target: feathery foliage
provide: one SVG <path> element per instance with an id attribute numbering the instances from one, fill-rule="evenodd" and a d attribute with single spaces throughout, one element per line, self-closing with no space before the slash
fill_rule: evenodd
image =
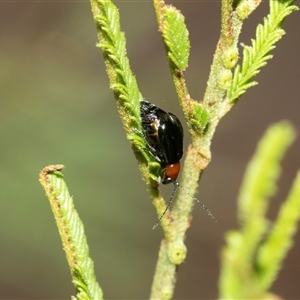
<path id="1" fill-rule="evenodd" d="M 257 270 L 258 282 L 262 291 L 267 291 L 278 276 L 278 272 L 282 266 L 282 262 L 288 251 L 293 246 L 293 237 L 297 229 L 297 227 L 300 217 L 300 173 L 299 170 L 286 200 L 281 207 L 277 219 L 274 223 L 266 240 L 261 246 L 257 259 Z"/>
<path id="2" fill-rule="evenodd" d="M 295 1 L 276 1 L 272 0 L 270 3 L 270 12 L 268 16 L 264 18 L 264 24 L 259 24 L 256 30 L 256 38 L 252 40 L 252 46 L 244 46 L 242 65 L 238 65 L 235 69 L 231 86 L 230 87 L 227 92 L 227 96 L 230 101 L 236 101 L 241 95 L 245 93 L 247 89 L 259 83 L 252 80 L 254 76 L 258 74 L 261 68 L 267 64 L 267 61 L 273 57 L 269 52 L 275 48 L 276 41 L 277 43 L 286 32 L 281 27 L 282 23 L 286 17 L 294 11 L 299 9 L 298 7 L 291 4 Z"/>
<path id="3" fill-rule="evenodd" d="M 174 7 L 170 5 L 166 5 L 163 9 L 163 15 L 164 21 L 161 27 L 162 34 L 167 50 L 167 54 L 169 58 L 181 72 L 187 68 L 190 48 L 189 35 L 188 31 L 184 22 L 184 17 L 179 10 Z"/>
<path id="4" fill-rule="evenodd" d="M 63 165 L 52 165 L 44 168 L 40 174 L 40 182 L 45 190 L 51 206 L 52 211 L 54 215 L 69 265 L 72 277 L 72 281 L 75 287 L 77 293 L 75 299 L 81 300 L 88 299 L 97 299 L 101 300 L 103 297 L 103 293 L 96 280 L 93 267 L 93 262 L 89 256 L 89 251 L 84 231 L 84 228 L 79 216 L 74 207 L 73 199 L 69 194 L 67 187 L 64 181 L 61 171 L 64 167 Z"/>
<path id="5" fill-rule="evenodd" d="M 141 129 L 140 120 L 139 103 L 142 99 L 142 96 L 139 91 L 135 77 L 131 70 L 128 58 L 126 54 L 126 43 L 124 34 L 121 30 L 120 25 L 118 9 L 111 1 L 93 0 L 91 2 L 95 24 L 96 23 L 99 42 L 97 45 L 102 51 L 107 70 L 107 73 L 110 80 L 110 85 L 117 101 L 117 106 L 124 126 L 126 130 L 128 139 L 130 140 L 140 149 L 146 148 L 145 143 L 140 134 Z"/>
<path id="6" fill-rule="evenodd" d="M 281 170 L 280 165 L 283 155 L 295 137 L 294 129 L 286 122 L 281 122 L 270 127 L 258 145 L 256 152 L 247 168 L 242 185 L 238 201 L 238 216 L 242 227 L 240 231 L 231 231 L 226 235 L 227 245 L 223 251 L 223 255 L 220 282 L 220 299 L 263 299 L 276 277 L 285 256 L 292 243 L 292 239 L 300 217 L 300 192 L 298 175 L 288 198 L 283 204 L 278 217 L 273 226 L 266 217 L 266 213 L 270 199 L 276 190 L 276 184 Z"/>
<path id="7" fill-rule="evenodd" d="M 130 67 L 129 61 L 126 52 L 126 43 L 124 34 L 120 29 L 119 13 L 117 8 L 110 0 L 91 0 L 91 4 L 95 23 L 97 27 L 97 31 L 99 42 L 97 45 L 102 51 L 111 87 L 117 101 L 117 106 L 125 129 L 127 133 L 127 137 L 132 143 L 133 149 L 139 164 L 142 173 L 145 180 L 151 179 L 157 182 L 160 170 L 160 166 L 156 163 L 151 155 L 146 151 L 147 144 L 143 137 L 140 119 L 140 102 L 143 98 L 138 89 L 136 79 Z"/>

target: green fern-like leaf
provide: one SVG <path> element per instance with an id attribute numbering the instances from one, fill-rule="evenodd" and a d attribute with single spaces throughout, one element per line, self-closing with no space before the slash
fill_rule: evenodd
<path id="1" fill-rule="evenodd" d="M 118 9 L 111 1 L 93 0 L 92 3 L 92 7 L 94 14 L 94 20 L 97 26 L 99 41 L 98 46 L 102 49 L 110 81 L 110 85 L 113 90 L 118 103 L 119 111 L 127 131 L 131 132 L 131 127 L 138 128 L 140 127 L 139 116 L 139 101 L 143 98 L 139 92 L 136 80 L 130 67 L 126 52 L 126 43 L 124 33 L 120 30 L 120 25 Z"/>
<path id="2" fill-rule="evenodd" d="M 189 35 L 187 28 L 184 21 L 184 17 L 179 10 L 172 6 L 166 5 L 163 10 L 164 16 L 164 20 L 162 28 L 162 32 L 164 41 L 167 49 L 167 53 L 169 58 L 180 71 L 183 71 L 187 68 L 190 48 Z"/>
<path id="3" fill-rule="evenodd" d="M 43 169 L 40 174 L 40 182 L 45 190 L 51 206 L 58 228 L 69 265 L 72 277 L 72 280 L 77 292 L 76 299 L 102 299 L 103 297 L 102 291 L 99 286 L 95 278 L 93 266 L 93 262 L 89 256 L 89 250 L 84 231 L 84 228 L 77 212 L 74 207 L 73 199 L 69 194 L 68 189 L 64 181 L 61 171 L 64 167 L 63 165 L 51 165 Z"/>
<path id="4" fill-rule="evenodd" d="M 192 114 L 189 121 L 194 131 L 199 132 L 202 134 L 205 130 L 209 120 L 209 114 L 208 110 L 203 107 L 203 105 L 197 102 L 191 102 L 191 103 L 193 106 L 193 116 Z"/>
<path id="5" fill-rule="evenodd" d="M 231 231 L 226 235 L 227 246 L 223 251 L 223 264 L 220 281 L 221 299 L 263 299 L 265 294 L 276 276 L 279 268 L 279 264 L 286 253 L 291 239 L 291 234 L 288 234 L 289 230 L 295 232 L 295 224 L 299 217 L 300 211 L 296 213 L 294 217 L 288 218 L 288 212 L 285 213 L 284 222 L 281 222 L 279 233 L 282 244 L 279 249 L 274 249 L 274 245 L 278 244 L 278 237 L 276 234 L 276 225 L 270 236 L 270 240 L 260 251 L 260 244 L 264 236 L 268 231 L 270 222 L 265 216 L 271 196 L 275 193 L 277 186 L 277 181 L 281 171 L 280 163 L 285 152 L 295 137 L 295 133 L 293 128 L 288 122 L 281 122 L 270 127 L 267 132 L 258 145 L 256 153 L 247 168 L 239 197 L 238 205 L 239 219 L 242 226 L 241 231 Z M 295 210 L 299 205 L 299 200 L 295 201 L 295 197 L 299 192 L 299 187 L 293 194 L 293 205 L 287 204 L 290 212 L 292 206 Z M 261 253 L 258 265 L 259 272 L 254 266 L 256 263 L 256 253 Z M 284 232 L 288 235 L 283 237 Z M 270 260 L 271 256 L 275 260 Z M 273 255 L 269 252 L 274 251 Z"/>
<path id="6" fill-rule="evenodd" d="M 259 143 L 256 155 L 249 164 L 247 168 L 239 197 L 239 218 L 242 223 L 249 222 L 252 220 L 260 218 L 264 216 L 267 206 L 268 200 L 276 191 L 276 182 L 281 172 L 280 162 L 286 150 L 293 140 L 295 135 L 292 126 L 287 122 L 281 122 L 274 125 L 266 132 L 264 139 Z"/>
<path id="7" fill-rule="evenodd" d="M 291 247 L 293 243 L 293 237 L 296 231 L 300 216 L 300 173 L 299 171 L 286 201 L 282 205 L 277 219 L 274 223 L 273 227 L 269 236 L 261 247 L 261 248 L 258 254 L 257 265 L 258 281 L 262 290 L 264 291 L 268 290 L 276 278 L 278 272 L 282 265 L 282 262 L 288 251 Z"/>
<path id="8" fill-rule="evenodd" d="M 228 91 L 227 95 L 230 101 L 235 101 L 249 88 L 257 84 L 258 82 L 252 81 L 253 77 L 258 74 L 261 68 L 266 65 L 268 60 L 272 58 L 272 55 L 268 53 L 275 48 L 275 45 L 286 32 L 280 27 L 285 18 L 294 11 L 298 9 L 297 6 L 291 5 L 294 1 L 280 1 L 270 0 L 270 13 L 264 20 L 263 25 L 259 24 L 256 31 L 256 38 L 251 40 L 253 46 L 244 46 L 242 65 L 236 67 L 232 83 Z"/>
<path id="9" fill-rule="evenodd" d="M 140 160 L 140 153 L 148 162 L 152 159 L 145 150 L 147 147 L 142 132 L 140 117 L 140 103 L 142 96 L 139 91 L 135 77 L 130 67 L 129 61 L 126 52 L 126 43 L 125 36 L 120 27 L 119 14 L 117 7 L 109 0 L 91 0 L 92 9 L 95 23 L 97 27 L 97 31 L 99 43 L 97 45 L 102 51 L 111 88 L 112 88 L 117 102 L 117 107 L 127 133 L 127 139 L 132 142 L 135 153 Z"/>

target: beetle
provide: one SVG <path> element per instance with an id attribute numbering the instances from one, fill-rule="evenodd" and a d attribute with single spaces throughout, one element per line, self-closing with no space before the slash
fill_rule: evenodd
<path id="1" fill-rule="evenodd" d="M 149 146 L 150 152 L 159 163 L 162 169 L 160 180 L 162 184 L 168 184 L 176 180 L 180 171 L 180 160 L 183 154 L 183 129 L 180 120 L 173 114 L 169 112 L 166 112 L 150 102 L 145 101 L 141 101 L 140 112 L 143 131 L 146 140 Z"/>
<path id="2" fill-rule="evenodd" d="M 161 166 L 160 181 L 163 184 L 168 184 L 172 182 L 174 185 L 174 189 L 167 205 L 164 211 L 152 229 L 155 229 L 159 224 L 171 204 L 176 191 L 179 186 L 182 189 L 203 207 L 216 223 L 216 220 L 207 207 L 194 197 L 179 184 L 177 180 L 180 170 L 180 160 L 183 155 L 183 139 L 184 137 L 182 124 L 178 118 L 174 114 L 165 111 L 159 108 L 155 105 L 145 100 L 140 102 L 140 115 L 143 134 L 148 146 L 148 150 L 151 154 Z"/>

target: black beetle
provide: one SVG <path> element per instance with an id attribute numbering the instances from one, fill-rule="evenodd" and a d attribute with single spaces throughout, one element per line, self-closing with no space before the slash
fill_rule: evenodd
<path id="1" fill-rule="evenodd" d="M 155 105 L 146 101 L 141 101 L 140 106 L 141 123 L 143 129 L 143 133 L 148 144 L 150 152 L 160 164 L 162 169 L 161 176 L 161 183 L 168 184 L 176 180 L 180 171 L 180 160 L 183 154 L 183 129 L 180 121 L 175 115 L 169 112 L 166 112 Z"/>
<path id="2" fill-rule="evenodd" d="M 158 225 L 168 209 L 169 209 L 175 193 L 178 187 L 182 189 L 203 207 L 216 223 L 216 220 L 207 207 L 194 197 L 176 181 L 180 171 L 180 160 L 183 154 L 183 129 L 180 121 L 175 115 L 169 112 L 166 112 L 155 105 L 144 100 L 140 102 L 140 112 L 143 134 L 147 143 L 148 150 L 161 166 L 160 182 L 163 184 L 168 184 L 172 182 L 174 185 L 174 189 L 169 201 L 165 209 L 159 218 L 157 222 L 153 227 L 154 230 Z"/>

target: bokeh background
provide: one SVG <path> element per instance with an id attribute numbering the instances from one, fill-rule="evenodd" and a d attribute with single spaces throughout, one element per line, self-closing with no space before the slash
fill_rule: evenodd
<path id="1" fill-rule="evenodd" d="M 1 97 L 0 128 L 0 299 L 69 299 L 74 292 L 67 264 L 48 201 L 38 181 L 38 173 L 45 165 L 61 163 L 66 166 L 64 175 L 78 211 L 83 220 L 98 280 L 103 288 L 106 299 L 144 299 L 148 298 L 162 233 L 160 228 L 152 231 L 156 216 L 116 110 L 115 100 L 109 87 L 101 52 L 96 48 L 96 33 L 88 1 L 9 1 L 0 3 L 0 93 Z M 202 178 L 198 196 L 209 208 L 218 220 L 216 225 L 200 207 L 195 206 L 193 224 L 187 235 L 188 257 L 179 269 L 174 299 L 215 299 L 218 294 L 218 277 L 221 251 L 225 232 L 238 226 L 236 219 L 236 199 L 247 162 L 253 154 L 257 142 L 269 125 L 283 119 L 290 120 L 299 132 L 300 86 L 300 12 L 291 15 L 283 25 L 287 33 L 272 52 L 275 56 L 257 77 L 259 85 L 251 89 L 221 122 L 214 137 L 212 149 L 213 160 Z M 120 10 L 122 29 L 126 32 L 128 53 L 141 90 L 145 98 L 164 109 L 175 113 L 183 120 L 166 62 L 151 1 L 115 1 Z M 191 96 L 200 100 L 204 92 L 212 58 L 220 31 L 220 1 L 176 1 L 176 5 L 186 17 L 192 45 L 190 63 L 186 74 Z M 286 299 L 300 299 L 300 265 L 299 261 L 300 237 L 298 232 L 294 245 L 272 290 Z M 280 188 L 272 203 L 269 215 L 274 220 L 280 204 L 285 198 L 300 165 L 299 155 L 300 143 L 298 139 L 289 150 L 283 164 L 284 170 L 279 183 Z M 256 24 L 267 14 L 268 4 L 264 2 L 244 25 L 241 41 L 247 45 L 254 36 Z M 163 189 L 166 199 L 172 193 L 172 185 Z M 190 139 L 186 133 L 185 148 Z"/>

